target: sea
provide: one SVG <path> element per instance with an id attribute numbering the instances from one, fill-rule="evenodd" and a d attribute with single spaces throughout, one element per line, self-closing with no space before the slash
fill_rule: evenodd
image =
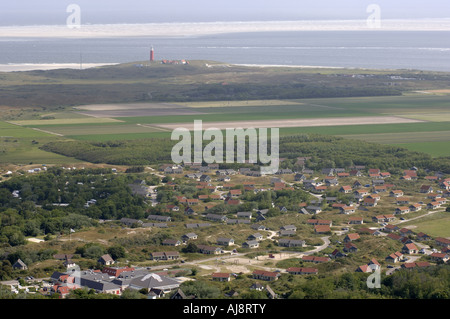
<path id="1" fill-rule="evenodd" d="M 450 72 L 450 31 L 399 31 L 361 30 L 359 31 L 297 31 L 249 32 L 178 37 L 147 37 L 143 36 L 99 38 L 48 38 L 0 37 L 0 64 L 27 64 L 98 63 L 123 63 L 148 60 L 150 48 L 154 48 L 156 60 L 168 59 L 173 60 L 204 60 L 217 61 L 235 64 L 262 65 L 280 65 L 321 67 L 384 69 L 408 69 Z"/>

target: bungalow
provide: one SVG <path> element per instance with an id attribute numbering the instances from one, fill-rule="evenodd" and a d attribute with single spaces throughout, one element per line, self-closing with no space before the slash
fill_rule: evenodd
<path id="1" fill-rule="evenodd" d="M 306 180 L 306 176 L 303 174 L 298 173 L 298 175 L 297 173 L 294 177 L 294 181 L 302 181 Z"/>
<path id="2" fill-rule="evenodd" d="M 400 196 L 401 197 L 397 197 L 396 201 L 397 205 L 408 205 L 410 203 L 410 199 L 408 197 Z"/>
<path id="3" fill-rule="evenodd" d="M 367 190 L 363 189 L 358 189 L 360 190 L 355 190 L 354 193 L 354 197 L 357 199 L 362 200 L 362 198 L 370 194 L 369 193 Z"/>
<path id="4" fill-rule="evenodd" d="M 229 273 L 213 273 L 212 276 L 212 280 L 214 281 L 229 282 L 231 277 Z"/>
<path id="5" fill-rule="evenodd" d="M 397 252 L 391 254 L 385 258 L 385 261 L 388 262 L 392 263 L 396 263 L 403 259 L 403 254 L 397 251 Z"/>
<path id="6" fill-rule="evenodd" d="M 355 272 L 370 273 L 372 272 L 372 269 L 367 265 L 362 265 L 358 267 L 355 271 Z"/>
<path id="7" fill-rule="evenodd" d="M 380 269 L 381 267 L 381 266 L 377 260 L 373 258 L 368 264 L 369 267 L 374 270 L 375 269 Z"/>
<path id="8" fill-rule="evenodd" d="M 238 205 L 240 204 L 240 200 L 236 199 L 232 199 L 228 197 L 225 201 L 226 204 L 231 205 Z"/>
<path id="9" fill-rule="evenodd" d="M 315 233 L 318 234 L 327 233 L 331 232 L 330 226 L 326 225 L 315 225 L 314 228 Z"/>
<path id="10" fill-rule="evenodd" d="M 441 247 L 450 248 L 450 240 L 446 238 L 441 237 L 437 237 L 436 239 L 435 237 L 435 244 Z"/>
<path id="11" fill-rule="evenodd" d="M 350 218 L 348 223 L 351 224 L 361 224 L 365 223 L 363 221 L 363 217 L 352 217 Z"/>
<path id="12" fill-rule="evenodd" d="M 259 246 L 259 242 L 256 240 L 251 240 L 244 242 L 242 245 L 243 248 L 258 248 Z"/>
<path id="13" fill-rule="evenodd" d="M 283 239 L 279 239 L 278 241 L 278 245 L 282 247 L 304 247 L 306 246 L 306 242 L 303 240 L 299 240 Z"/>
<path id="14" fill-rule="evenodd" d="M 273 281 L 277 280 L 280 275 L 280 273 L 261 270 L 254 270 L 252 274 L 253 278 L 256 279 L 268 281 Z"/>
<path id="15" fill-rule="evenodd" d="M 419 232 L 416 236 L 416 240 L 419 241 L 423 241 L 430 240 L 431 238 L 430 236 L 422 232 Z"/>
<path id="16" fill-rule="evenodd" d="M 376 193 L 386 192 L 387 190 L 387 189 L 386 185 L 378 185 L 373 187 L 373 191 Z"/>
<path id="17" fill-rule="evenodd" d="M 348 242 L 344 245 L 343 251 L 344 249 L 344 252 L 357 252 L 358 248 L 352 243 Z"/>
<path id="18" fill-rule="evenodd" d="M 436 201 L 432 202 L 427 204 L 427 209 L 436 209 L 441 207 L 441 203 L 440 203 Z"/>
<path id="19" fill-rule="evenodd" d="M 410 211 L 409 207 L 401 206 L 403 207 L 399 207 L 395 209 L 395 214 L 398 215 L 409 213 Z"/>
<path id="20" fill-rule="evenodd" d="M 294 236 L 296 235 L 296 231 L 294 230 L 280 230 L 279 232 L 279 236 Z"/>
<path id="21" fill-rule="evenodd" d="M 308 219 L 307 222 L 307 224 L 312 225 L 325 225 L 332 226 L 332 222 L 331 220 L 319 219 Z"/>
<path id="22" fill-rule="evenodd" d="M 405 244 L 402 249 L 402 253 L 407 254 L 416 254 L 418 253 L 418 249 L 414 243 L 407 243 L 409 244 Z"/>
<path id="23" fill-rule="evenodd" d="M 318 206 L 307 206 L 306 210 L 312 214 L 317 214 L 321 212 L 322 212 L 322 208 Z"/>
<path id="24" fill-rule="evenodd" d="M 339 192 L 346 194 L 351 193 L 352 191 L 352 187 L 347 185 L 343 186 L 341 186 L 340 190 L 339 188 Z"/>
<path id="25" fill-rule="evenodd" d="M 433 192 L 433 189 L 431 185 L 422 185 L 420 189 L 420 193 L 424 193 L 428 194 Z"/>
<path id="26" fill-rule="evenodd" d="M 391 190 L 389 196 L 398 198 L 399 197 L 403 196 L 404 194 L 402 190 Z"/>
<path id="27" fill-rule="evenodd" d="M 417 171 L 415 170 L 404 170 L 404 175 L 406 175 L 410 177 L 412 178 L 410 179 L 417 179 Z"/>
<path id="28" fill-rule="evenodd" d="M 177 246 L 181 245 L 181 241 L 180 240 L 172 239 L 166 239 L 164 240 L 163 240 L 161 244 L 167 246 Z"/>
<path id="29" fill-rule="evenodd" d="M 345 257 L 348 255 L 342 253 L 337 249 L 335 249 L 329 256 L 334 259 L 336 258 Z"/>
<path id="30" fill-rule="evenodd" d="M 222 249 L 218 247 L 214 247 L 206 245 L 197 245 L 198 248 L 200 253 L 205 254 L 218 254 L 222 252 Z"/>
<path id="31" fill-rule="evenodd" d="M 220 237 L 218 238 L 217 239 L 217 244 L 220 245 L 225 246 L 229 246 L 233 244 L 234 244 L 234 239 L 230 238 L 226 238 Z"/>
<path id="32" fill-rule="evenodd" d="M 318 274 L 318 269 L 309 267 L 289 267 L 289 268 L 285 270 L 290 274 L 295 275 L 305 275 Z"/>
<path id="33" fill-rule="evenodd" d="M 359 170 L 352 170 L 348 173 L 352 176 L 361 176 L 363 175 L 361 171 Z"/>
<path id="34" fill-rule="evenodd" d="M 195 213 L 195 211 L 190 207 L 186 207 L 184 211 L 184 214 L 189 215 L 191 215 Z"/>
<path id="35" fill-rule="evenodd" d="M 251 219 L 252 217 L 252 212 L 237 212 L 237 218 Z"/>
<path id="36" fill-rule="evenodd" d="M 404 238 L 403 237 L 397 234 L 393 233 L 389 233 L 386 237 L 387 237 L 394 240 L 399 241 L 400 241 Z"/>
<path id="37" fill-rule="evenodd" d="M 204 217 L 207 219 L 213 221 L 226 222 L 228 218 L 224 215 L 222 215 L 209 213 Z"/>
<path id="38" fill-rule="evenodd" d="M 430 254 L 431 259 L 436 262 L 442 262 L 446 263 L 450 258 L 450 256 L 448 254 L 444 253 L 439 253 L 435 252 L 435 253 Z"/>
<path id="39" fill-rule="evenodd" d="M 228 197 L 233 198 L 237 198 L 242 195 L 242 191 L 239 189 L 231 189 L 228 193 Z"/>
<path id="40" fill-rule="evenodd" d="M 365 198 L 363 202 L 363 206 L 366 206 L 373 207 L 377 206 L 377 201 L 375 199 L 367 197 L 368 198 Z"/>
<path id="41" fill-rule="evenodd" d="M 296 226 L 294 225 L 287 225 L 280 227 L 280 231 L 283 230 L 290 231 L 294 231 L 295 233 L 296 229 Z"/>
<path id="42" fill-rule="evenodd" d="M 351 234 L 347 234 L 343 241 L 346 243 L 349 242 L 360 239 L 360 238 L 359 234 L 355 233 L 349 233 Z"/>
<path id="43" fill-rule="evenodd" d="M 263 235 L 259 233 L 255 233 L 250 235 L 249 235 L 247 239 L 250 240 L 255 240 L 259 241 L 263 240 Z"/>
<path id="44" fill-rule="evenodd" d="M 115 261 L 113 259 L 109 254 L 104 254 L 106 255 L 103 255 L 99 258 L 98 262 L 104 265 L 108 266 L 114 264 Z"/>
<path id="45" fill-rule="evenodd" d="M 19 258 L 12 266 L 13 269 L 26 270 L 28 269 L 27 265 Z"/>
<path id="46" fill-rule="evenodd" d="M 345 206 L 340 208 L 342 214 L 347 214 L 345 215 L 351 214 L 356 212 L 356 207 L 352 206 Z"/>
<path id="47" fill-rule="evenodd" d="M 194 240 L 198 238 L 198 235 L 194 233 L 187 233 L 185 234 L 181 237 L 184 242 L 187 242 L 189 240 Z"/>
<path id="48" fill-rule="evenodd" d="M 421 210 L 422 209 L 422 205 L 421 205 L 417 203 L 415 204 L 413 204 L 409 206 L 410 211 L 412 212 L 416 212 Z"/>
<path id="49" fill-rule="evenodd" d="M 398 227 L 394 225 L 389 224 L 384 227 L 384 231 L 389 232 L 393 232 L 398 230 L 399 229 Z"/>

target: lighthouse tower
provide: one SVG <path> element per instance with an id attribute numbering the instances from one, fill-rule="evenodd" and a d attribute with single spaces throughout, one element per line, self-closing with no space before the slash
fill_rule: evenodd
<path id="1" fill-rule="evenodd" d="M 153 47 L 151 47 L 150 54 L 150 62 L 153 62 L 154 60 L 154 51 Z"/>

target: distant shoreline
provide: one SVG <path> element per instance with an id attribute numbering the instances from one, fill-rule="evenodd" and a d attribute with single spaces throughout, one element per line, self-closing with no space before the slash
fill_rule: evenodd
<path id="1" fill-rule="evenodd" d="M 80 63 L 45 63 L 41 64 L 25 63 L 18 63 L 16 64 L 0 64 L 0 72 L 19 72 L 23 71 L 44 70 L 69 69 L 80 69 Z M 120 64 L 118 63 L 83 63 L 81 67 L 83 69 Z"/>
<path id="2" fill-rule="evenodd" d="M 0 38 L 55 38 L 59 37 L 66 38 L 101 38 L 124 37 L 174 37 L 197 36 L 216 34 L 247 32 L 306 31 L 450 31 L 450 19 L 428 19 L 406 20 L 383 19 L 380 27 L 371 27 L 366 20 L 309 20 L 287 21 L 230 21 L 175 23 L 120 24 L 102 24 L 82 25 L 78 28 L 70 28 L 65 25 L 6 26 L 0 26 Z"/>

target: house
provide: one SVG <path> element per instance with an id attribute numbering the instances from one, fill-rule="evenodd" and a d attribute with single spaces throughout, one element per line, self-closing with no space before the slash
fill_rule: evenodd
<path id="1" fill-rule="evenodd" d="M 244 242 L 242 245 L 243 248 L 258 248 L 259 246 L 259 242 L 256 240 L 251 240 Z"/>
<path id="2" fill-rule="evenodd" d="M 410 244 L 405 244 L 402 249 L 402 253 L 407 254 L 416 254 L 418 253 L 418 249 L 414 243 L 408 243 Z"/>
<path id="3" fill-rule="evenodd" d="M 279 239 L 278 241 L 278 245 L 284 247 L 304 247 L 306 246 L 306 242 L 303 240 L 299 240 L 283 239 Z"/>
<path id="4" fill-rule="evenodd" d="M 445 263 L 449 260 L 450 256 L 448 254 L 444 253 L 439 253 L 435 252 L 435 253 L 430 254 L 431 259 L 436 262 L 443 262 Z"/>
<path id="5" fill-rule="evenodd" d="M 403 259 L 403 254 L 397 251 L 397 252 L 391 254 L 385 258 L 385 261 L 388 262 L 392 263 L 396 263 Z"/>
<path id="6" fill-rule="evenodd" d="M 306 210 L 312 214 L 317 214 L 321 212 L 322 210 L 322 208 L 317 206 L 307 206 Z"/>
<path id="7" fill-rule="evenodd" d="M 171 251 L 167 252 L 154 252 L 150 254 L 150 259 L 153 260 L 165 260 L 163 261 L 170 260 L 176 260 L 180 258 L 179 252 L 175 251 Z"/>
<path id="8" fill-rule="evenodd" d="M 345 251 L 343 252 L 357 252 L 358 249 L 357 248 L 353 243 L 349 242 L 347 242 L 344 246 L 343 250 Z"/>
<path id="9" fill-rule="evenodd" d="M 364 217 L 352 217 L 350 218 L 348 223 L 351 224 L 362 224 L 364 223 L 363 218 Z"/>
<path id="10" fill-rule="evenodd" d="M 410 199 L 407 197 L 401 196 L 396 198 L 396 204 L 399 205 L 408 205 L 410 203 Z"/>
<path id="11" fill-rule="evenodd" d="M 346 206 L 346 205 L 342 207 L 341 206 L 340 210 L 342 214 L 351 214 L 356 212 L 356 207 L 354 206 Z"/>
<path id="12" fill-rule="evenodd" d="M 181 245 L 181 241 L 176 239 L 167 239 L 163 240 L 161 244 L 167 246 L 177 246 Z"/>
<path id="13" fill-rule="evenodd" d="M 446 238 L 441 237 L 437 237 L 436 239 L 435 237 L 435 244 L 438 246 L 446 248 L 450 248 L 450 240 Z"/>
<path id="14" fill-rule="evenodd" d="M 388 224 L 389 225 L 384 226 L 384 231 L 389 232 L 393 232 L 399 230 L 399 227 L 398 227 L 394 225 Z"/>
<path id="15" fill-rule="evenodd" d="M 295 232 L 296 230 L 296 226 L 292 225 L 287 225 L 280 227 L 280 231 L 284 230 L 287 231 L 293 231 Z"/>
<path id="16" fill-rule="evenodd" d="M 184 242 L 187 242 L 189 240 L 194 240 L 198 238 L 198 235 L 197 234 L 190 232 L 192 233 L 187 233 L 185 234 L 181 237 Z"/>
<path id="17" fill-rule="evenodd" d="M 324 233 L 328 233 L 331 232 L 330 226 L 326 225 L 315 225 L 314 228 L 315 233 L 320 234 Z"/>
<path id="18" fill-rule="evenodd" d="M 419 241 L 424 241 L 432 239 L 430 238 L 432 237 L 422 232 L 419 232 L 416 236 L 416 240 Z"/>
<path id="19" fill-rule="evenodd" d="M 421 210 L 422 209 L 422 205 L 417 203 L 415 204 L 413 204 L 409 206 L 410 211 L 412 212 L 416 212 Z"/>
<path id="20" fill-rule="evenodd" d="M 352 187 L 347 185 L 343 186 L 341 186 L 340 190 L 339 188 L 339 192 L 346 194 L 351 193 L 352 191 Z"/>
<path id="21" fill-rule="evenodd" d="M 362 265 L 358 267 L 355 271 L 355 272 L 370 273 L 372 272 L 372 269 L 367 265 Z"/>
<path id="22" fill-rule="evenodd" d="M 295 275 L 307 275 L 318 274 L 318 269 L 309 267 L 289 267 L 289 268 L 285 270 L 290 274 Z"/>
<path id="23" fill-rule="evenodd" d="M 329 256 L 334 259 L 337 258 L 346 257 L 347 255 L 342 253 L 337 249 L 335 249 Z"/>
<path id="24" fill-rule="evenodd" d="M 367 197 L 363 201 L 363 206 L 366 206 L 373 207 L 377 206 L 377 201 L 376 199 Z"/>
<path id="25" fill-rule="evenodd" d="M 253 233 L 255 234 L 251 234 L 250 237 L 249 235 L 247 239 L 250 240 L 256 240 L 261 241 L 263 239 L 263 235 L 262 235 L 259 233 Z"/>
<path id="26" fill-rule="evenodd" d="M 391 190 L 389 194 L 389 196 L 393 197 L 397 197 L 395 198 L 403 196 L 404 194 L 402 190 Z"/>
<path id="27" fill-rule="evenodd" d="M 138 226 L 136 227 L 142 226 L 143 222 L 143 221 L 135 219 L 127 218 L 121 218 L 120 222 L 124 224 L 129 227 L 133 227 Z"/>
<path id="28" fill-rule="evenodd" d="M 256 279 L 268 281 L 273 281 L 277 280 L 280 275 L 280 273 L 261 270 L 254 270 L 252 274 L 253 278 Z"/>
<path id="29" fill-rule="evenodd" d="M 224 215 L 221 215 L 209 213 L 204 217 L 207 219 L 213 221 L 222 222 L 226 222 L 228 218 Z"/>
<path id="30" fill-rule="evenodd" d="M 436 209 L 441 207 L 441 203 L 436 201 L 432 202 L 427 204 L 427 209 Z"/>
<path id="31" fill-rule="evenodd" d="M 230 238 L 226 238 L 220 237 L 218 238 L 217 239 L 217 244 L 220 245 L 225 246 L 229 246 L 233 244 L 234 244 L 234 239 Z"/>
<path id="32" fill-rule="evenodd" d="M 197 245 L 198 248 L 200 253 L 205 254 L 220 254 L 222 251 L 222 249 L 217 247 L 214 247 L 206 245 Z"/>
<path id="33" fill-rule="evenodd" d="M 381 267 L 381 266 L 377 260 L 373 258 L 368 264 L 368 265 L 372 270 L 376 269 L 380 269 Z"/>
<path id="34" fill-rule="evenodd" d="M 394 213 L 397 215 L 400 215 L 405 214 L 410 212 L 410 211 L 409 207 L 403 206 L 401 207 L 396 208 Z"/>
<path id="35" fill-rule="evenodd" d="M 251 219 L 252 217 L 252 212 L 238 212 L 237 214 L 237 218 Z"/>
<path id="36" fill-rule="evenodd" d="M 428 194 L 433 192 L 433 189 L 431 185 L 422 185 L 420 189 L 420 193 L 424 193 Z"/>
<path id="37" fill-rule="evenodd" d="M 26 264 L 19 258 L 12 266 L 13 269 L 18 270 L 16 269 L 23 270 L 27 270 L 28 268 Z"/>
<path id="38" fill-rule="evenodd" d="M 242 195 L 242 191 L 239 189 L 232 189 L 228 192 L 227 196 L 231 198 L 237 198 Z"/>
<path id="39" fill-rule="evenodd" d="M 101 256 L 98 261 L 100 263 L 107 266 L 114 264 L 115 261 L 113 259 L 109 254 L 104 254 L 106 255 Z"/>
<path id="40" fill-rule="evenodd" d="M 229 273 L 213 273 L 212 276 L 212 280 L 214 281 L 229 282 L 231 277 Z"/>
<path id="41" fill-rule="evenodd" d="M 359 234 L 355 233 L 351 233 L 346 235 L 343 241 L 346 243 L 351 242 L 355 240 L 361 239 L 360 238 Z"/>

